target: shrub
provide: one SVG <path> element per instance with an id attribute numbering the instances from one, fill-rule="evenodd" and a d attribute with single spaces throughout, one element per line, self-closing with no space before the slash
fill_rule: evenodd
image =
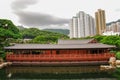
<path id="1" fill-rule="evenodd" d="M 119 59 L 120 59 L 120 52 L 117 52 L 116 54 L 116 58 Z"/>

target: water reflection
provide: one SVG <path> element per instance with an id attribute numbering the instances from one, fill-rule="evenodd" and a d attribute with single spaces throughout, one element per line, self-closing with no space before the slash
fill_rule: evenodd
<path id="1" fill-rule="evenodd" d="M 38 66 L 34 67 L 36 66 L 32 67 L 34 66 L 29 67 L 21 66 L 23 67 L 17 66 L 11 66 L 7 67 L 1 70 L 0 73 L 1 71 L 4 72 L 3 76 L 0 75 L 0 79 L 1 77 L 5 79 L 2 80 L 9 79 L 9 80 L 12 79 L 10 80 L 16 79 L 14 80 L 23 79 L 28 80 L 39 79 L 37 80 L 42 79 L 71 79 L 75 80 L 74 79 L 88 80 L 92 79 L 90 80 L 114 80 L 116 79 L 112 77 L 110 73 L 101 71 L 100 70 L 99 66 L 88 66 L 72 67 L 40 67 Z"/>

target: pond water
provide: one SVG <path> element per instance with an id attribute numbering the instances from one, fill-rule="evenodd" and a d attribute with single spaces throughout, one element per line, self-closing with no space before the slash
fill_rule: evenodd
<path id="1" fill-rule="evenodd" d="M 0 80 L 44 80 L 48 79 L 48 80 L 50 79 L 61 80 L 65 79 L 70 80 L 68 79 L 73 80 L 118 80 L 116 79 L 112 76 L 112 72 L 114 71 L 101 71 L 99 66 L 87 66 L 71 67 L 48 67 L 32 66 L 9 66 L 0 70 Z"/>

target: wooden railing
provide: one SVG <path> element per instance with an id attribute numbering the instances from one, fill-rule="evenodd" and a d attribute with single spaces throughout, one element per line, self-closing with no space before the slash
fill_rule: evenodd
<path id="1" fill-rule="evenodd" d="M 80 54 L 82 55 L 78 54 L 61 54 L 55 55 L 49 54 L 45 55 L 47 54 L 7 54 L 6 56 L 6 60 L 9 61 L 41 61 L 44 62 L 42 61 L 49 62 L 55 61 L 53 62 L 58 61 L 60 62 L 65 61 L 108 61 L 110 57 L 113 57 L 115 55 L 113 54 L 106 53 L 102 54 Z"/>

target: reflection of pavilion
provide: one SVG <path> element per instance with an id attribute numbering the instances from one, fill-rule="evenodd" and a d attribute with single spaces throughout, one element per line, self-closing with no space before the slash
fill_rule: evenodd
<path id="1" fill-rule="evenodd" d="M 50 63 L 48 64 L 56 63 L 52 65 L 56 65 L 60 63 L 62 65 L 61 63 L 65 64 L 69 64 L 73 65 L 71 63 L 75 64 L 87 63 L 85 62 L 89 63 L 96 64 L 100 63 L 101 64 L 105 62 L 107 63 L 110 57 L 114 56 L 114 54 L 110 54 L 109 51 L 110 49 L 115 48 L 114 46 L 102 44 L 100 43 L 98 43 L 94 40 L 90 39 L 88 40 L 60 40 L 59 39 L 58 44 L 16 44 L 13 46 L 5 47 L 5 50 L 10 54 L 7 54 L 6 59 L 7 61 L 11 61 L 15 63 L 17 63 L 17 62 L 22 64 L 22 62 L 26 62 L 31 64 L 31 62 L 37 62 L 43 65 L 42 63 Z"/>
<path id="2" fill-rule="evenodd" d="M 87 66 L 71 67 L 34 67 L 36 66 L 32 67 L 34 66 L 30 67 L 16 67 L 13 66 L 6 68 L 6 72 L 8 75 L 11 74 L 11 78 L 10 76 L 8 80 L 14 80 L 12 79 L 18 80 L 22 79 L 27 80 L 25 79 L 34 80 L 49 79 L 47 80 L 52 79 L 62 79 L 60 80 L 68 79 L 72 79 L 72 80 L 76 79 L 83 80 L 83 79 L 86 80 L 99 80 L 97 79 L 104 80 L 117 80 L 113 78 L 110 73 L 108 75 L 108 73 L 104 71 L 100 71 L 99 68 L 99 66 Z M 101 79 L 102 78 L 104 79 Z"/>

